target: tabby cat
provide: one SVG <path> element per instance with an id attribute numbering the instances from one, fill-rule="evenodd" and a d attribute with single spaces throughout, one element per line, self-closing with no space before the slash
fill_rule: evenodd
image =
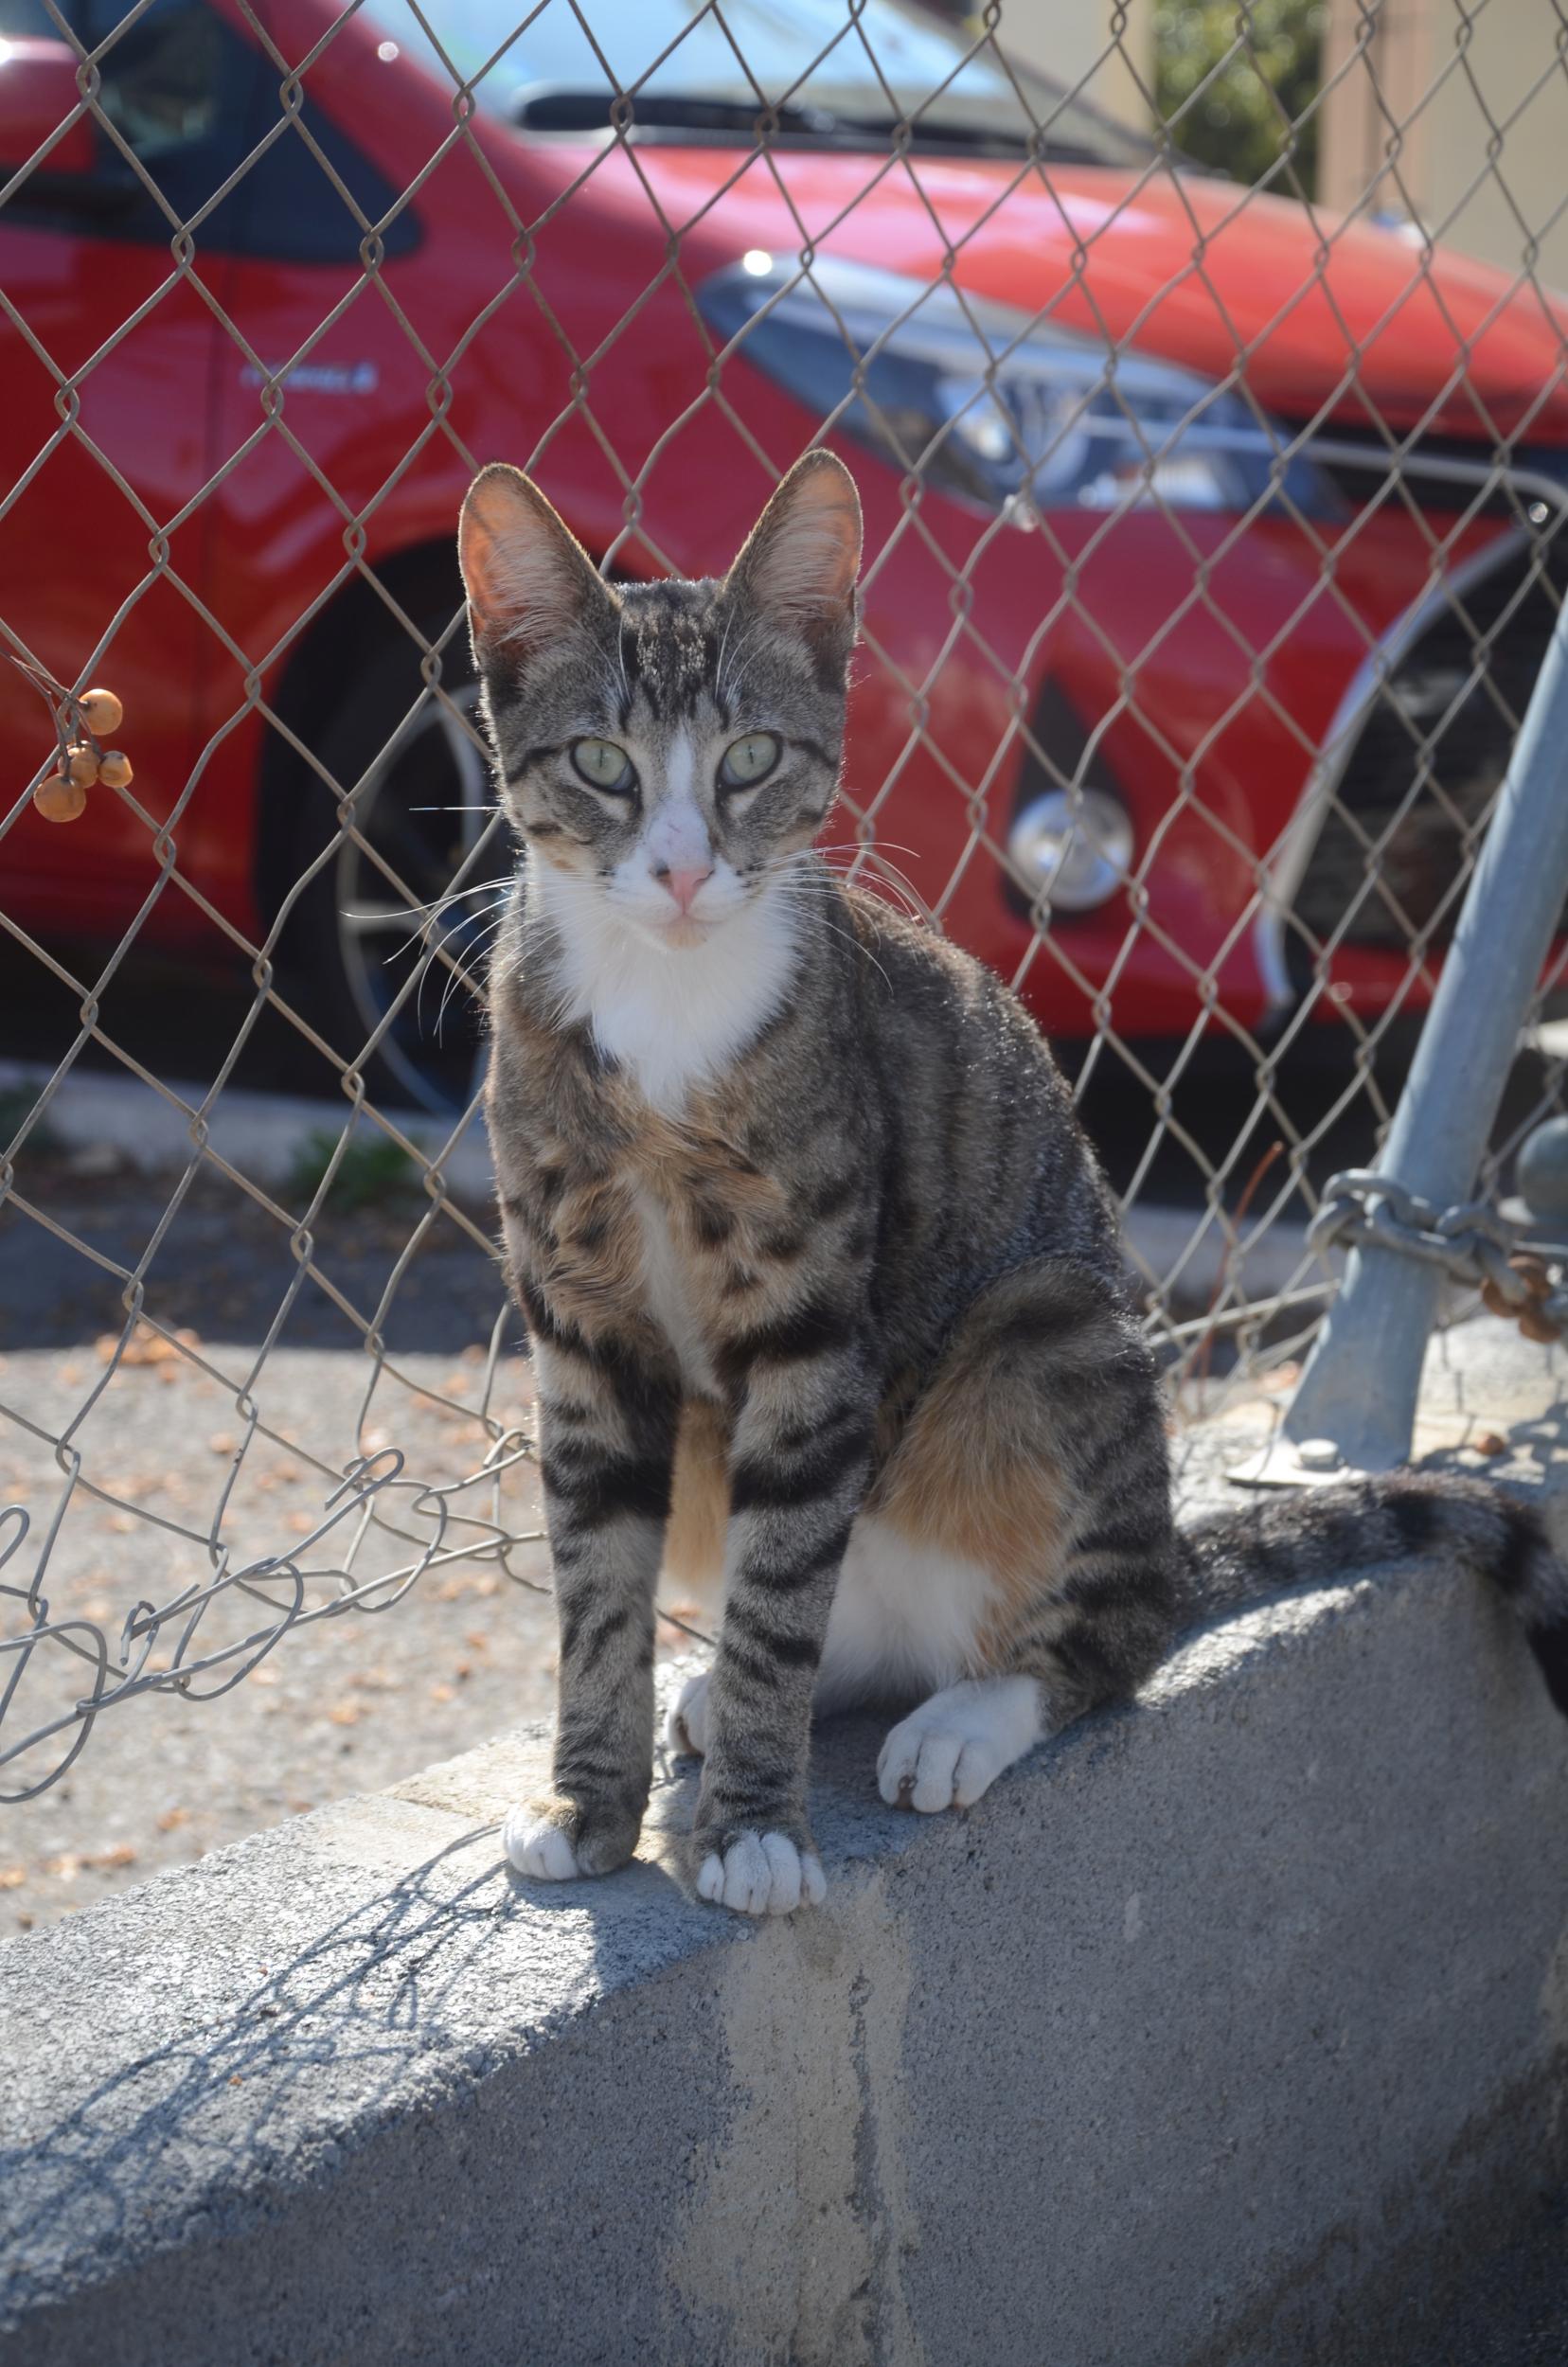
<path id="1" fill-rule="evenodd" d="M 1114 1203 L 1048 1050 L 1021 1006 L 985 967 L 842 880 L 812 849 L 839 784 L 860 543 L 859 501 L 846 468 L 816 451 L 788 473 L 723 580 L 608 584 L 527 476 L 500 465 L 478 475 L 461 514 L 460 555 L 502 798 L 526 849 L 493 967 L 489 1120 L 510 1275 L 532 1336 L 561 1639 L 553 1796 L 512 1812 L 504 1847 L 521 1873 L 554 1879 L 606 1873 L 633 1854 L 652 1776 L 655 1580 L 705 1529 L 722 1543 L 723 1611 L 717 1657 L 673 1709 L 670 1740 L 704 1757 L 686 1872 L 700 1896 L 750 1914 L 789 1912 L 825 1894 L 805 1799 L 811 1712 L 876 1695 L 918 1703 L 889 1732 L 877 1765 L 882 1797 L 925 1813 L 970 1806 L 1036 1742 L 1145 1682 L 1186 1623 L 1261 1594 L 1445 1544 L 1517 1604 L 1560 1706 L 1568 1707 L 1568 1584 L 1533 1516 L 1477 1483 L 1400 1476 L 1175 1529 L 1162 1389 L 1125 1284 Z"/>

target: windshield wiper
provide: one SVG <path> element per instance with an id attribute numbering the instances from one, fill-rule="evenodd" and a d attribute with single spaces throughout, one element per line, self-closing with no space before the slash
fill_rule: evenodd
<path id="1" fill-rule="evenodd" d="M 633 97 L 631 128 L 635 134 L 685 133 L 726 140 L 756 138 L 757 121 L 765 111 L 754 98 L 647 89 Z M 527 131 L 602 133 L 611 128 L 611 93 L 561 84 L 538 82 L 524 86 L 508 104 L 509 120 Z M 900 125 L 898 117 L 851 116 L 798 100 L 775 108 L 776 136 L 784 141 L 880 151 L 893 146 Z M 1025 133 L 940 117 L 919 117 L 911 126 L 910 142 L 917 151 L 1018 155 L 1026 147 Z M 1100 165 L 1113 160 L 1083 141 L 1050 139 L 1042 151 L 1048 161 L 1060 164 Z"/>
<path id="2" fill-rule="evenodd" d="M 642 91 L 632 99 L 633 125 L 636 131 L 682 130 L 725 134 L 753 133 L 763 109 L 759 101 L 658 91 Z M 526 130 L 599 133 L 611 128 L 612 94 L 602 89 L 595 91 L 556 84 L 535 83 L 525 86 L 513 99 L 508 113 L 514 125 Z M 799 136 L 824 137 L 832 135 L 838 119 L 823 109 L 788 103 L 774 110 L 780 131 Z"/>

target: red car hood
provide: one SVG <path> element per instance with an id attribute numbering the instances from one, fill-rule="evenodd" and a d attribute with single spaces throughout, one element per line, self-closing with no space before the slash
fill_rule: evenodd
<path id="1" fill-rule="evenodd" d="M 1109 335 L 1217 378 L 1241 364 L 1257 400 L 1280 416 L 1302 420 L 1327 405 L 1341 423 L 1384 421 L 1488 441 L 1503 436 L 1568 443 L 1568 310 L 1488 266 L 1439 251 L 1427 272 L 1408 237 L 1206 178 L 1156 173 L 1143 187 L 1122 171 L 1053 169 L 1048 183 L 1000 162 L 917 159 L 907 166 L 849 154 L 793 151 L 749 163 L 721 196 L 738 163 L 733 150 L 641 147 L 637 164 L 673 225 L 692 224 L 686 247 L 712 249 L 714 264 L 753 246 L 788 256 L 801 241 L 791 209 L 823 252 L 933 279 L 953 249 L 954 276 L 966 289 L 1095 335 Z M 595 186 L 647 213 L 647 199 L 629 171 L 613 194 L 602 166 Z"/>

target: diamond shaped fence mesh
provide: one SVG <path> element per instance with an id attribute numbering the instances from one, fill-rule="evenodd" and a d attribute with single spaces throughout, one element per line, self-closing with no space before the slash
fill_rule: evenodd
<path id="1" fill-rule="evenodd" d="M 1060 1051 L 1125 1204 L 1131 1258 L 1185 1418 L 1236 1391 L 1279 1393 L 1336 1285 L 1305 1232 L 1331 1169 L 1372 1165 L 1568 580 L 1559 536 L 1568 475 L 1565 306 L 1552 294 L 1568 29 L 1554 11 L 1250 0 L 1237 9 L 1083 8 L 1068 80 L 1021 62 L 1045 21 L 1020 2 L 962 19 L 906 0 L 0 0 L 0 932 L 9 1038 L 0 1097 L 7 1351 L 27 1350 L 42 1302 L 69 1292 L 75 1356 L 48 1374 L 0 1357 L 0 1792 L 28 1798 L 59 1778 L 104 1714 L 147 1694 L 223 1695 L 309 1624 L 376 1616 L 459 1574 L 545 1591 L 523 1340 L 496 1270 L 478 1118 L 485 955 L 516 856 L 492 803 L 454 557 L 458 500 L 489 458 L 528 466 L 606 571 L 629 578 L 722 571 L 778 475 L 811 442 L 832 442 L 861 483 L 868 538 L 846 775 L 829 859 L 966 944 L 1018 987 Z M 1562 1099 L 1553 970 L 1521 1052 L 1485 1184 L 1501 1189 L 1526 1131 Z M 108 1109 L 145 1182 L 131 1207 L 101 1201 L 79 1110 Z M 310 1423 L 287 1417 L 273 1385 L 285 1350 L 331 1360 Z"/>

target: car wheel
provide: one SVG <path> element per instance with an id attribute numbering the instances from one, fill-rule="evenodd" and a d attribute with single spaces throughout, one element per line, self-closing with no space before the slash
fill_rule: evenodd
<path id="1" fill-rule="evenodd" d="M 369 666 L 322 739 L 319 755 L 331 777 L 352 795 L 353 818 L 340 829 L 325 786 L 312 780 L 295 836 L 294 876 L 316 866 L 297 900 L 284 942 L 310 1021 L 339 1055 L 366 1072 L 373 1095 L 392 1103 L 449 1114 L 472 1103 L 482 1075 L 485 959 L 516 863 L 509 833 L 497 810 L 477 725 L 478 688 L 466 652 L 454 643 L 444 654 L 441 692 L 423 686 L 416 648 L 385 649 Z"/>

